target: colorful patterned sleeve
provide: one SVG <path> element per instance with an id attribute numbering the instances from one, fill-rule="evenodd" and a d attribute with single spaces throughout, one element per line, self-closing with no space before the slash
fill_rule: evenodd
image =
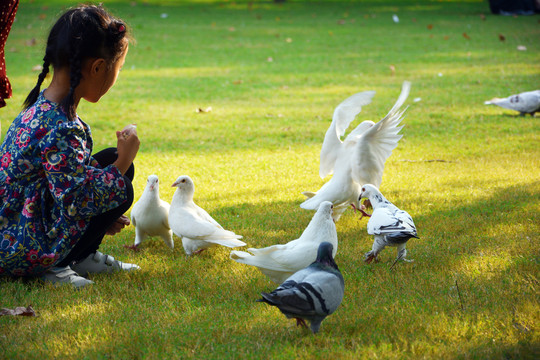
<path id="1" fill-rule="evenodd" d="M 126 186 L 123 176 L 113 164 L 102 169 L 97 167 L 91 166 L 85 157 L 86 139 L 86 134 L 81 124 L 77 122 L 67 122 L 57 126 L 48 133 L 41 143 L 41 160 L 45 175 L 49 183 L 49 190 L 58 205 L 65 210 L 65 214 L 75 220 L 82 219 L 101 214 L 118 206 L 127 200 Z"/>

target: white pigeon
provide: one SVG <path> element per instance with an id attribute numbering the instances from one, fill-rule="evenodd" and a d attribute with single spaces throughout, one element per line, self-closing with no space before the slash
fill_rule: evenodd
<path id="1" fill-rule="evenodd" d="M 397 256 L 396 260 L 412 261 L 405 258 L 407 253 L 406 246 L 407 241 L 411 238 L 418 238 L 417 231 L 412 218 L 406 211 L 401 210 L 386 199 L 378 189 L 378 188 L 371 184 L 367 184 L 362 187 L 360 198 L 368 198 L 373 208 L 373 212 L 367 224 L 367 233 L 374 236 L 374 242 L 371 250 L 365 254 L 364 262 L 371 263 L 372 260 L 378 261 L 378 254 L 387 246 L 397 246 Z"/>
<path id="2" fill-rule="evenodd" d="M 494 98 L 491 100 L 485 102 L 486 105 L 496 105 L 507 109 L 514 110 L 520 112 L 520 115 L 523 116 L 527 114 L 534 116 L 536 112 L 540 112 L 540 90 L 536 90 L 534 91 L 524 92 L 516 95 L 512 95 L 506 98 Z"/>
<path id="3" fill-rule="evenodd" d="M 362 183 L 371 183 L 380 186 L 382 178 L 385 162 L 397 145 L 402 136 L 398 134 L 403 126 L 398 126 L 402 120 L 404 110 L 400 109 L 407 98 L 410 90 L 410 82 L 404 81 L 401 93 L 392 109 L 383 119 L 376 123 L 369 121 L 362 121 L 342 142 L 340 138 L 345 132 L 351 122 L 361 110 L 361 106 L 369 104 L 374 94 L 373 90 L 356 94 L 345 100 L 335 109 L 332 122 L 326 133 L 320 156 L 320 167 L 319 176 L 323 178 L 333 173 L 332 178 L 315 193 L 309 192 L 302 193 L 309 198 L 300 205 L 303 209 L 316 210 L 322 201 L 331 201 L 334 205 L 334 220 L 337 221 L 345 210 L 351 205 L 364 213 L 358 201 Z"/>
<path id="4" fill-rule="evenodd" d="M 173 235 L 168 222 L 169 204 L 159 198 L 159 180 L 157 175 L 150 175 L 147 180 L 147 184 L 139 200 L 133 206 L 131 213 L 131 220 L 135 228 L 135 243 L 130 248 L 136 249 L 148 236 L 160 236 L 168 247 L 174 249 Z"/>
<path id="5" fill-rule="evenodd" d="M 233 248 L 246 245 L 247 244 L 237 239 L 243 238 L 231 231 L 226 230 L 218 223 L 203 209 L 194 203 L 193 198 L 195 186 L 192 180 L 188 175 L 179 176 L 172 186 L 177 188 L 173 196 L 169 213 L 169 223 L 173 232 L 182 239 L 182 244 L 187 255 L 197 254 L 209 247 L 219 245 Z"/>
<path id="6" fill-rule="evenodd" d="M 242 251 L 231 251 L 230 258 L 240 263 L 255 266 L 264 274 L 276 283 L 280 284 L 297 271 L 309 266 L 317 258 L 317 251 L 320 244 L 325 241 L 331 243 L 333 247 L 332 257 L 336 255 L 338 246 L 338 239 L 335 225 L 332 218 L 332 214 L 333 206 L 331 202 L 323 202 L 300 237 L 285 244 L 280 244 L 258 249 L 254 248 L 247 249 L 253 254 Z"/>
<path id="7" fill-rule="evenodd" d="M 261 293 L 262 299 L 256 300 L 277 307 L 288 318 L 295 318 L 298 324 L 307 327 L 305 320 L 310 321 L 310 327 L 313 333 L 317 333 L 323 320 L 337 309 L 341 303 L 344 295 L 344 279 L 332 256 L 333 246 L 329 242 L 324 242 L 319 245 L 316 260 L 309 266 L 295 273 L 271 293 Z"/>

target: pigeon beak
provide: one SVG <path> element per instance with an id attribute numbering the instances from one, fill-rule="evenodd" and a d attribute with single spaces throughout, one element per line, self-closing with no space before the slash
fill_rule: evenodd
<path id="1" fill-rule="evenodd" d="M 170 186 L 172 187 L 176 187 L 178 184 L 178 182 L 176 181 Z"/>

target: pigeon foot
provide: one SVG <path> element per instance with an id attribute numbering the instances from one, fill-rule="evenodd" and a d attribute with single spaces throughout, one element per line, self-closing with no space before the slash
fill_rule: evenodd
<path id="1" fill-rule="evenodd" d="M 304 319 L 300 318 L 295 318 L 296 320 L 296 325 L 299 326 L 306 328 L 308 327 Z"/>
<path id="2" fill-rule="evenodd" d="M 197 255 L 195 254 L 199 254 L 206 250 L 205 248 L 201 249 L 200 249 L 193 252 L 192 254 Z"/>
<path id="3" fill-rule="evenodd" d="M 139 245 L 124 245 L 124 248 L 129 249 L 134 251 L 138 251 L 141 249 L 137 246 Z"/>

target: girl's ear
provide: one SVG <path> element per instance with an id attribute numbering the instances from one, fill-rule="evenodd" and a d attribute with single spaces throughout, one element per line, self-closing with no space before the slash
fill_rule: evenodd
<path id="1" fill-rule="evenodd" d="M 91 62 L 90 73 L 92 75 L 96 75 L 100 74 L 101 71 L 106 71 L 106 65 L 107 65 L 104 59 L 103 58 L 99 58 L 97 59 L 96 59 Z"/>

